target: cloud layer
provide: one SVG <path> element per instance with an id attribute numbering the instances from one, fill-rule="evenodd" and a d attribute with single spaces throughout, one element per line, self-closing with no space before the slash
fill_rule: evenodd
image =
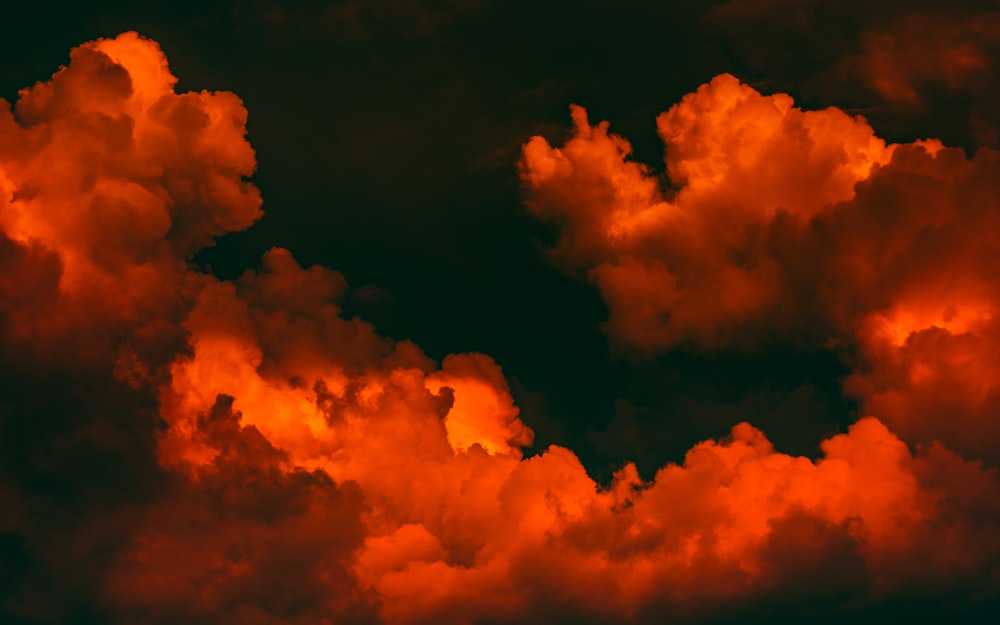
<path id="1" fill-rule="evenodd" d="M 385 339 L 368 322 L 342 314 L 347 281 L 333 270 L 300 266 L 288 250 L 274 248 L 237 280 L 223 281 L 191 267 L 192 254 L 221 234 L 248 227 L 260 214 L 260 194 L 244 179 L 255 170 L 241 101 L 228 93 L 177 93 L 164 56 L 155 42 L 128 33 L 75 48 L 69 65 L 0 108 L 0 364 L 10 387 L 0 407 L 0 581 L 0 611 L 14 622 L 362 623 L 695 622 L 855 617 L 901 604 L 961 616 L 996 599 L 1000 482 L 978 459 L 991 457 L 992 351 L 985 346 L 995 327 L 988 241 L 997 157 L 986 151 L 971 159 L 937 144 L 886 146 L 865 123 L 836 110 L 799 112 L 787 96 L 763 96 L 728 75 L 714 79 L 658 119 L 674 187 L 664 191 L 646 168 L 627 160 L 628 144 L 575 109 L 576 135 L 559 150 L 536 138 L 526 146 L 522 170 L 535 214 L 563 224 L 556 260 L 592 278 L 610 306 L 609 335 L 620 345 L 646 354 L 672 348 L 754 349 L 774 340 L 839 341 L 858 369 L 846 386 L 873 414 L 825 441 L 818 461 L 782 454 L 751 424 L 739 423 L 727 438 L 696 443 L 681 464 L 668 464 L 647 481 L 628 463 L 606 484 L 595 483 L 572 450 L 555 446 L 525 458 L 534 433 L 521 419 L 500 366 L 485 354 L 454 354 L 437 363 L 410 342 Z M 944 412 L 958 414 L 967 430 L 939 425 Z"/>

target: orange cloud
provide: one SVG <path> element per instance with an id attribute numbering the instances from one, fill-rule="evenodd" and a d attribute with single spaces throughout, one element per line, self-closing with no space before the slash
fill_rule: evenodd
<path id="1" fill-rule="evenodd" d="M 255 155 L 245 139 L 246 112 L 239 99 L 229 93 L 177 93 L 164 56 L 156 44 L 131 32 L 115 38 L 95 41 L 73 49 L 69 66 L 61 68 L 49 81 L 21 90 L 13 113 L 6 102 L 0 103 L 0 136 L 5 147 L 0 152 L 0 228 L 14 247 L 52 255 L 47 270 L 50 291 L 43 311 L 35 308 L 24 319 L 16 312 L 6 329 L 13 339 L 23 339 L 53 352 L 75 349 L 74 357 L 91 360 L 105 354 L 112 335 L 128 334 L 146 350 L 167 351 L 179 340 L 177 323 L 195 287 L 184 265 L 197 249 L 211 243 L 212 237 L 248 227 L 260 214 L 261 198 L 256 188 L 241 179 L 255 170 Z M 123 376 L 136 374 L 134 349 L 121 345 Z M 69 337 L 73 347 L 48 343 Z M 40 307 L 45 297 L 32 300 Z"/>
<path id="2" fill-rule="evenodd" d="M 779 340 L 813 348 L 836 345 L 858 370 L 847 389 L 865 408 L 917 443 L 941 441 L 977 458 L 997 459 L 993 401 L 998 386 L 992 356 L 1000 295 L 991 276 L 998 270 L 991 234 L 998 224 L 991 208 L 1000 198 L 1000 154 L 984 148 L 971 158 L 932 139 L 903 145 L 885 145 L 865 122 L 834 109 L 801 112 L 786 95 L 763 96 L 730 76 L 719 76 L 658 117 L 658 128 L 666 146 L 666 167 L 672 186 L 662 189 L 651 170 L 630 160 L 628 142 L 609 133 L 607 122 L 591 128 L 582 109 L 572 109 L 576 133 L 563 147 L 552 147 L 539 136 L 525 144 L 521 168 L 529 209 L 537 216 L 562 225 L 555 259 L 568 270 L 584 272 L 600 291 L 610 310 L 606 330 L 617 347 L 647 355 L 675 348 L 754 350 Z M 943 332 L 934 349 L 916 347 L 916 336 L 933 331 Z M 969 426 L 956 431 L 951 418 L 958 413 Z"/>
<path id="3" fill-rule="evenodd" d="M 556 253 L 569 267 L 583 267 L 605 296 L 611 315 L 607 330 L 621 344 L 640 351 L 653 351 L 684 343 L 717 349 L 755 338 L 801 316 L 802 311 L 784 306 L 785 268 L 766 246 L 766 226 L 779 218 L 801 227 L 825 208 L 853 197 L 855 184 L 892 157 L 893 148 L 876 137 L 868 125 L 835 109 L 803 113 L 786 94 L 767 97 L 723 74 L 657 118 L 659 132 L 666 145 L 666 169 L 676 187 L 662 190 L 648 168 L 629 160 L 630 146 L 625 140 L 609 133 L 607 122 L 591 128 L 582 109 L 573 109 L 575 135 L 563 148 L 553 148 L 540 136 L 525 144 L 521 168 L 531 212 L 564 225 Z"/>
<path id="4" fill-rule="evenodd" d="M 130 33 L 78 47 L 52 80 L 23 91 L 16 108 L 0 117 L 0 255 L 0 337 L 24 356 L 17 371 L 32 392 L 3 417 L 29 450 L 0 482 L 3 545 L 27 563 L 2 608 L 28 622 L 67 622 L 81 603 L 94 619 L 109 622 L 271 623 L 678 622 L 730 618 L 749 608 L 798 619 L 813 605 L 845 619 L 914 592 L 933 601 L 992 599 L 996 594 L 1000 485 L 995 472 L 936 443 L 914 451 L 884 424 L 916 419 L 911 408 L 866 418 L 823 442 L 819 461 L 782 454 L 755 427 L 741 422 L 727 439 L 702 441 L 647 482 L 627 463 L 608 485 L 597 484 L 571 450 L 554 446 L 525 459 L 534 432 L 521 419 L 499 364 L 483 354 L 451 355 L 439 365 L 409 342 L 384 339 L 367 321 L 346 318 L 339 304 L 348 288 L 343 275 L 320 267 L 302 268 L 286 249 L 267 251 L 260 268 L 229 282 L 196 271 L 185 262 L 214 236 L 248 226 L 259 214 L 260 196 L 243 178 L 253 172 L 254 154 L 244 139 L 246 111 L 232 94 L 178 94 L 157 44 Z M 968 229 L 949 199 L 958 180 L 970 199 L 991 197 L 995 156 L 966 159 L 952 151 L 884 145 L 863 122 L 836 111 L 798 112 L 787 97 L 764 97 L 730 77 L 720 77 L 660 118 L 668 169 L 682 187 L 663 192 L 646 168 L 626 160 L 628 145 L 574 108 L 577 136 L 559 150 L 536 138 L 526 146 L 523 170 L 536 213 L 565 223 L 557 258 L 590 274 L 612 306 L 611 333 L 637 348 L 657 350 L 685 342 L 722 349 L 820 320 L 821 333 L 850 333 L 878 376 L 860 369 L 855 388 L 873 407 L 896 390 L 936 392 L 992 356 L 965 338 L 991 335 L 993 287 L 955 268 L 982 259 L 989 246 L 975 237 L 993 218 L 984 207 Z M 46 387 L 33 379 L 52 372 L 82 381 L 63 406 L 32 412 Z M 910 264 L 927 227 L 946 233 L 935 250 L 945 261 Z M 968 408 L 979 411 L 992 397 L 988 380 Z M 793 297 L 818 283 L 818 304 Z M 32 417 L 57 423 L 44 437 Z M 873 215 L 869 207 L 881 201 L 893 209 Z M 818 253 L 788 268 L 804 249 Z"/>

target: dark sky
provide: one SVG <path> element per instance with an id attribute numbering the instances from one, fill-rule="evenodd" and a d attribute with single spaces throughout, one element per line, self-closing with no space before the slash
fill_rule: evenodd
<path id="1" fill-rule="evenodd" d="M 536 134 L 558 147 L 571 138 L 570 104 L 578 104 L 632 143 L 634 161 L 647 164 L 666 190 L 670 188 L 656 117 L 720 73 L 730 73 L 763 94 L 789 93 L 804 110 L 834 106 L 866 118 L 878 136 L 892 143 L 934 137 L 967 153 L 997 146 L 1000 98 L 996 80 L 1000 33 L 994 2 L 897 2 L 756 0 L 628 2 L 416 1 L 405 0 L 283 3 L 260 1 L 77 3 L 63 7 L 27 3 L 6 12 L 0 31 L 0 96 L 14 103 L 19 89 L 49 79 L 75 45 L 132 30 L 159 43 L 179 81 L 177 91 L 232 91 L 248 109 L 247 138 L 256 153 L 257 170 L 251 179 L 263 196 L 264 216 L 247 229 L 226 234 L 187 260 L 226 281 L 261 267 L 261 255 L 273 247 L 287 248 L 304 268 L 316 264 L 342 272 L 350 287 L 342 304 L 345 317 L 361 316 L 387 338 L 412 341 L 437 363 L 454 352 L 489 354 L 502 368 L 524 423 L 536 431 L 529 456 L 556 444 L 573 449 L 593 477 L 606 484 L 616 469 L 633 460 L 646 481 L 666 462 L 679 462 L 697 441 L 725 437 L 735 424 L 748 420 L 785 453 L 819 458 L 821 440 L 844 431 L 861 416 L 857 395 L 844 391 L 845 379 L 856 370 L 853 347 L 800 339 L 800 334 L 767 336 L 753 345 L 704 349 L 689 345 L 638 354 L 608 338 L 609 307 L 583 266 L 565 266 L 553 256 L 562 224 L 539 220 L 525 207 L 526 189 L 517 170 L 523 144 Z M 975 63 L 951 65 L 941 50 L 969 52 Z M 86 621 L 87 600 L 74 597 L 65 612 Z M 31 377 L 18 364 L 4 364 L 13 381 Z M 45 580 L 32 587 L 66 589 L 77 582 Z M 49 575 L 43 565 L 30 565 L 35 580 Z M 141 398 L 106 400 L 144 406 Z M 899 83 L 886 83 L 882 72 L 895 73 Z M 11 550 L 30 561 L 31 548 Z M 87 410 L 120 410 L 99 403 Z M 29 480 L 26 490 L 49 487 Z M 37 405 L 23 397 L 11 405 Z"/>

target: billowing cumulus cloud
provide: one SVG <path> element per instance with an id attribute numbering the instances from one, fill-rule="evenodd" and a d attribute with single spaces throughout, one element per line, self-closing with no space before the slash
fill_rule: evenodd
<path id="1" fill-rule="evenodd" d="M 573 108 L 574 133 L 564 146 L 554 147 L 539 136 L 525 144 L 521 168 L 530 211 L 561 226 L 554 257 L 567 269 L 585 274 L 599 289 L 610 311 L 606 331 L 619 348 L 648 355 L 675 348 L 755 350 L 783 342 L 815 349 L 829 347 L 840 351 L 857 372 L 847 382 L 848 394 L 860 401 L 864 414 L 874 414 L 915 443 L 941 441 L 975 458 L 997 459 L 995 339 L 1000 296 L 993 278 L 998 268 L 991 234 L 997 226 L 996 204 L 1000 199 L 1000 154 L 984 148 L 971 157 L 931 139 L 907 144 L 886 144 L 864 120 L 833 109 L 803 112 L 784 94 L 765 96 L 725 74 L 711 81 L 658 117 L 657 126 L 666 148 L 667 187 L 645 166 L 630 160 L 628 141 L 611 133 L 606 122 L 591 127 L 582 108 Z"/>
<path id="2" fill-rule="evenodd" d="M 643 479 L 633 463 L 622 465 L 608 485 L 595 482 L 573 451 L 556 445 L 526 458 L 534 433 L 521 416 L 499 364 L 484 354 L 456 354 L 436 363 L 411 342 L 386 339 L 369 323 L 343 314 L 347 280 L 336 271 L 300 265 L 289 251 L 275 247 L 237 280 L 221 280 L 190 267 L 191 254 L 225 232 L 246 228 L 260 215 L 260 195 L 244 178 L 254 170 L 254 154 L 245 138 L 246 110 L 231 93 L 178 93 L 158 45 L 131 33 L 77 47 L 53 79 L 25 90 L 0 119 L 0 332 L 5 348 L 0 363 L 13 389 L 0 404 L 0 613 L 19 623 L 400 623 L 707 622 L 741 618 L 850 618 L 902 602 L 960 617 L 997 599 L 1000 485 L 995 472 L 937 442 L 911 450 L 905 439 L 941 440 L 961 450 L 973 439 L 948 439 L 919 415 L 934 408 L 918 398 L 956 387 L 971 394 L 943 407 L 979 415 L 993 402 L 990 382 L 965 374 L 993 354 L 968 337 L 992 335 L 992 286 L 957 268 L 981 261 L 987 246 L 973 237 L 991 223 L 984 207 L 972 228 L 958 218 L 967 201 L 991 197 L 993 156 L 970 159 L 932 143 L 888 147 L 861 121 L 834 110 L 803 113 L 786 97 L 764 97 L 730 77 L 717 78 L 659 118 L 675 189 L 662 190 L 646 168 L 626 160 L 628 145 L 574 108 L 577 135 L 561 150 L 535 139 L 526 148 L 523 170 L 536 213 L 565 224 L 556 259 L 591 276 L 611 305 L 610 333 L 625 346 L 654 351 L 680 345 L 743 349 L 806 327 L 802 341 L 853 340 L 863 364 L 847 385 L 874 413 L 822 443 L 818 460 L 782 454 L 756 427 L 740 422 L 725 439 L 697 442 L 682 461 Z M 939 228 L 942 262 L 916 259 L 917 240 L 927 228 Z M 811 287 L 819 294 L 813 302 L 796 297 Z M 860 280 L 829 267 L 855 268 Z M 908 196 L 925 203 L 900 209 Z"/>
<path id="3" fill-rule="evenodd" d="M 241 180 L 255 171 L 254 152 L 243 138 L 247 113 L 239 99 L 230 93 L 173 93 L 175 81 L 158 46 L 133 34 L 83 45 L 73 50 L 70 65 L 59 70 L 50 80 L 22 90 L 12 112 L 6 102 L 0 109 L 0 218 L 10 275 L 29 284 L 13 284 L 11 301 L 22 300 L 8 313 L 4 331 L 13 341 L 29 341 L 43 358 L 69 348 L 59 359 L 81 361 L 104 358 L 109 347 L 117 348 L 123 376 L 143 376 L 145 356 L 177 346 L 179 321 L 196 282 L 186 271 L 185 262 L 214 236 L 248 227 L 260 214 L 261 197 L 255 187 Z"/>
<path id="4" fill-rule="evenodd" d="M 690 451 L 683 465 L 667 466 L 645 483 L 631 464 L 622 468 L 608 487 L 597 485 L 571 450 L 554 447 L 525 461 L 518 448 L 532 440 L 513 409 L 498 367 L 483 355 L 451 356 L 439 370 L 412 346 L 378 339 L 365 323 L 340 319 L 334 302 L 339 276 L 318 268 L 303 271 L 285 251 L 274 250 L 265 257 L 263 272 L 205 289 L 189 320 L 194 356 L 179 357 L 161 403 L 169 426 L 160 446 L 170 467 L 203 481 L 231 454 L 203 425 L 223 397 L 231 396 L 246 435 L 272 442 L 284 455 L 262 446 L 290 474 L 324 475 L 363 494 L 365 536 L 351 556 L 352 585 L 336 579 L 330 593 L 372 591 L 382 620 L 394 623 L 465 622 L 644 621 L 670 615 L 696 621 L 721 615 L 712 607 L 719 602 L 729 610 L 777 599 L 782 615 L 789 584 L 796 600 L 879 602 L 914 584 L 926 586 L 933 597 L 957 593 L 955 579 L 978 585 L 994 564 L 996 546 L 987 527 L 966 524 L 964 509 L 995 496 L 995 476 L 939 447 L 917 457 L 876 419 L 867 419 L 823 444 L 825 457 L 817 462 L 776 453 L 763 434 L 746 423 L 736 427 L 727 441 L 704 441 Z M 930 480 L 943 466 L 967 481 L 968 489 L 956 496 Z M 913 574 L 913 558 L 927 550 L 935 554 L 934 575 Z M 314 285 L 299 299 L 273 296 L 290 293 L 282 285 Z M 834 567 L 835 587 L 827 587 L 828 567 Z"/>
<path id="5" fill-rule="evenodd" d="M 815 285 L 798 285 L 769 240 L 785 232 L 768 233 L 771 223 L 799 230 L 826 208 L 854 197 L 855 183 L 868 177 L 874 166 L 890 161 L 894 148 L 879 140 L 868 125 L 835 109 L 807 112 L 796 109 L 788 95 L 763 96 L 730 75 L 721 75 L 657 118 L 658 131 L 666 145 L 666 168 L 674 186 L 664 190 L 648 167 L 628 159 L 631 149 L 626 140 L 611 133 L 606 122 L 591 127 L 583 108 L 573 107 L 575 134 L 562 148 L 554 148 L 539 136 L 526 143 L 521 166 L 531 212 L 563 225 L 556 254 L 569 268 L 583 269 L 598 286 L 610 307 L 608 330 L 619 343 L 640 351 L 658 351 L 681 345 L 718 349 L 758 342 L 774 332 L 809 319 L 808 302 L 785 297 L 788 289 Z"/>

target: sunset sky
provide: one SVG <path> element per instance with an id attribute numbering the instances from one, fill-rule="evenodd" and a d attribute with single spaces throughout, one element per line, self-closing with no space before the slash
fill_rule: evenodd
<path id="1" fill-rule="evenodd" d="M 17 8 L 0 23 L 0 460 L 0 622 L 17 624 L 94 623 L 741 623 L 914 620 L 977 622 L 1000 608 L 1000 64 L 1000 8 L 993 2 L 738 0 L 719 2 L 536 3 L 487 0 L 260 2 L 139 2 Z"/>

